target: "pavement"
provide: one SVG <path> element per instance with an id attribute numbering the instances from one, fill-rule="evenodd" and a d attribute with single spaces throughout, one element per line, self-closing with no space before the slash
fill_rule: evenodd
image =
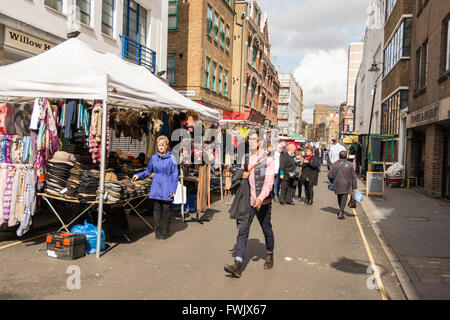
<path id="1" fill-rule="evenodd" d="M 147 226 L 135 216 L 129 216 L 130 230 L 128 234 L 133 242 L 108 243 L 109 249 L 98 259 L 93 255 L 70 261 L 47 257 L 44 244 L 44 236 L 21 242 L 8 238 L 0 242 L 0 299 L 133 299 L 146 300 L 175 299 L 198 300 L 210 299 L 221 300 L 275 300 L 279 299 L 290 300 L 382 300 L 382 295 L 375 285 L 369 254 L 380 271 L 382 284 L 388 299 L 401 300 L 407 299 L 395 271 L 362 207 L 358 206 L 354 212 L 348 208 L 345 221 L 337 219 L 337 198 L 327 188 L 326 172 L 322 172 L 315 190 L 315 201 L 311 207 L 299 202 L 292 206 L 284 206 L 274 203 L 272 210 L 272 221 L 275 237 L 275 254 L 274 269 L 263 270 L 265 254 L 264 236 L 256 218 L 252 225 L 241 279 L 233 278 L 223 270 L 224 265 L 232 262 L 237 231 L 235 221 L 229 218 L 225 201 L 216 200 L 203 218 L 210 220 L 201 224 L 197 222 L 182 222 L 179 214 L 173 219 L 172 234 L 168 240 L 157 240 Z M 69 286 L 75 267 L 80 271 L 80 287 Z"/>
<path id="2" fill-rule="evenodd" d="M 385 188 L 385 197 L 365 197 L 363 207 L 380 241 L 391 261 L 408 299 L 443 300 L 450 300 L 450 204 L 442 200 L 433 200 L 420 193 L 418 189 L 396 188 Z M 359 180 L 359 189 L 365 191 L 363 183 Z"/>

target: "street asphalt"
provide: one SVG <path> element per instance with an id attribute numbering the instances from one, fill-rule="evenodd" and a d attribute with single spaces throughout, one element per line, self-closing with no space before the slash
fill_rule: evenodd
<path id="1" fill-rule="evenodd" d="M 345 220 L 337 219 L 337 197 L 327 189 L 326 169 L 319 176 L 319 185 L 315 187 L 315 201 L 311 207 L 297 201 L 294 206 L 282 206 L 273 202 L 272 221 L 275 237 L 274 269 L 263 270 L 265 251 L 264 238 L 257 219 L 253 220 L 244 264 L 245 268 L 240 279 L 233 278 L 224 271 L 223 266 L 233 262 L 233 253 L 237 232 L 235 221 L 229 218 L 225 201 L 216 200 L 203 218 L 210 220 L 201 224 L 197 222 L 181 222 L 179 213 L 173 220 L 171 238 L 157 241 L 146 225 L 135 216 L 129 216 L 130 228 L 128 234 L 133 242 L 109 243 L 110 247 L 99 260 L 93 255 L 70 261 L 47 257 L 45 249 L 41 250 L 45 237 L 15 244 L 16 239 L 7 238 L 0 242 L 0 299 L 137 299 L 238 300 L 244 299 L 261 300 L 273 299 L 300 300 L 333 299 L 382 300 L 381 291 L 375 288 L 369 255 L 353 211 L 347 207 Z M 401 300 L 406 298 L 391 264 L 362 208 L 359 204 L 356 212 L 371 254 L 380 271 L 382 283 L 388 299 Z M 69 277 L 68 266 L 79 266 L 81 273 L 80 289 L 68 289 L 67 282 Z"/>

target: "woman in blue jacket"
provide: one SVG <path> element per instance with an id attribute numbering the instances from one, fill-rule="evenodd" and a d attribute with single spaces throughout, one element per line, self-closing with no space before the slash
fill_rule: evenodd
<path id="1" fill-rule="evenodd" d="M 153 216 L 156 239 L 167 239 L 169 230 L 170 220 L 170 207 L 177 189 L 178 181 L 178 170 L 175 157 L 168 151 L 169 139 L 165 136 L 159 136 L 156 141 L 158 148 L 158 153 L 152 156 L 146 170 L 133 176 L 133 181 L 140 179 L 144 179 L 153 173 L 154 175 L 150 191 L 149 198 L 153 200 L 154 205 Z M 160 226 L 160 220 L 163 227 L 162 229 Z"/>

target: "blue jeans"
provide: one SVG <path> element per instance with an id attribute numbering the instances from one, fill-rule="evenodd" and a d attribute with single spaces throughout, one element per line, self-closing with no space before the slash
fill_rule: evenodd
<path id="1" fill-rule="evenodd" d="M 279 175 L 277 174 L 274 175 L 274 179 L 273 190 L 274 198 L 278 198 L 279 196 L 280 183 L 279 182 L 280 178 L 279 180 Z"/>
<path id="2" fill-rule="evenodd" d="M 244 258 L 251 225 L 253 220 L 255 216 L 257 216 L 263 232 L 265 239 L 266 248 L 268 252 L 273 252 L 274 248 L 274 236 L 272 227 L 271 222 L 271 210 L 272 204 L 265 204 L 267 205 L 262 205 L 259 211 L 255 210 L 252 206 L 248 224 L 246 228 L 239 229 L 239 233 L 238 233 L 235 251 L 235 257 L 239 257 Z"/>

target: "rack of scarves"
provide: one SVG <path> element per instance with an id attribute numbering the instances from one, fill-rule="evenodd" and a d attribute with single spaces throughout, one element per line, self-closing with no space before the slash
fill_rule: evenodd
<path id="1" fill-rule="evenodd" d="M 6 224 L 9 227 L 19 226 L 16 232 L 17 236 L 21 236 L 28 231 L 32 223 L 32 218 L 36 208 L 36 198 L 35 193 L 36 177 L 33 166 L 34 165 L 26 164 L 0 163 L 0 225 Z"/>
<path id="2" fill-rule="evenodd" d="M 32 160 L 31 136 L 4 135 L 0 135 L 0 163 L 23 164 L 30 164 Z"/>

